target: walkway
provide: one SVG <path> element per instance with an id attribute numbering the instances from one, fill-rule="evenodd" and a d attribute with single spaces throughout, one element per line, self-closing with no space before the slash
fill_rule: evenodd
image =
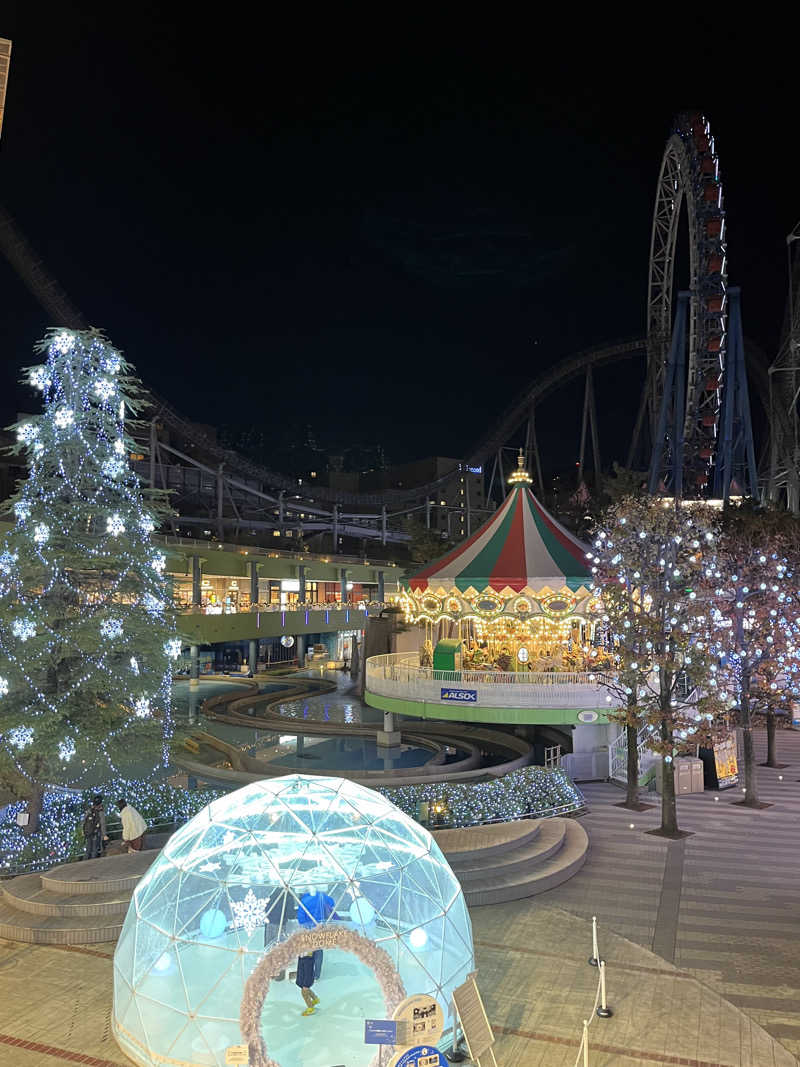
<path id="1" fill-rule="evenodd" d="M 800 1058 L 800 732 L 782 731 L 778 734 L 778 758 L 789 766 L 780 770 L 758 767 L 759 799 L 774 805 L 756 812 L 734 805 L 742 790 L 685 796 L 678 800 L 679 825 L 695 834 L 679 842 L 668 842 L 642 832 L 659 824 L 658 796 L 643 796 L 657 806 L 638 815 L 613 805 L 625 797 L 614 785 L 591 785 L 582 787 L 591 811 L 582 821 L 590 836 L 590 854 L 582 870 L 571 881 L 537 898 L 537 903 L 555 905 L 587 920 L 596 914 L 603 930 L 611 930 L 651 950 L 738 1006 Z M 765 732 L 755 732 L 757 760 L 765 759 Z"/>

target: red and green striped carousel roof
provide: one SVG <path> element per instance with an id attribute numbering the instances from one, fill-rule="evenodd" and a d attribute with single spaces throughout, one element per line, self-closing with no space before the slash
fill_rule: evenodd
<path id="1" fill-rule="evenodd" d="M 513 489 L 497 512 L 481 526 L 475 534 L 444 556 L 428 565 L 409 580 L 413 591 L 459 589 L 462 593 L 471 588 L 480 593 L 487 589 L 498 592 L 508 587 L 516 593 L 528 589 L 535 594 L 547 590 L 557 592 L 567 588 L 574 592 L 583 587 L 587 592 L 592 580 L 585 555 L 589 549 L 553 518 L 527 486 L 519 485 Z"/>

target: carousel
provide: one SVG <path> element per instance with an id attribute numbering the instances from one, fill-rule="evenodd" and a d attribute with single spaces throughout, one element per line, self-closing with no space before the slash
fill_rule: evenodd
<path id="1" fill-rule="evenodd" d="M 586 562 L 588 547 L 557 522 L 534 496 L 521 450 L 517 468 L 508 480 L 511 489 L 501 507 L 469 539 L 413 576 L 401 597 L 406 621 L 422 628 L 419 665 L 436 669 L 486 672 L 489 681 L 492 672 L 585 672 L 608 666 L 602 645 L 600 603 L 591 590 L 591 574 Z"/>

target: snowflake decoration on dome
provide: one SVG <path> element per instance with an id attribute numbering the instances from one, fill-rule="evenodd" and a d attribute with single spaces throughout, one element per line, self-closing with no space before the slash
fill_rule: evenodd
<path id="1" fill-rule="evenodd" d="M 34 528 L 34 532 L 33 537 L 35 542 L 40 545 L 45 543 L 49 540 L 50 530 L 48 526 L 43 523 L 39 523 Z"/>
<path id="2" fill-rule="evenodd" d="M 266 914 L 268 903 L 268 898 L 258 899 L 250 888 L 242 901 L 231 901 L 231 909 L 233 917 L 233 925 L 235 929 L 244 928 L 248 935 L 252 934 L 253 930 L 266 923 Z"/>
<path id="3" fill-rule="evenodd" d="M 114 618 L 103 619 L 100 625 L 100 631 L 103 636 L 108 639 L 114 639 L 122 636 L 123 630 L 122 622 L 118 619 Z"/>
<path id="4" fill-rule="evenodd" d="M 28 619 L 18 619 L 13 620 L 12 627 L 12 632 L 20 641 L 25 642 L 36 635 L 36 627 L 32 620 Z"/>
<path id="5" fill-rule="evenodd" d="M 107 532 L 115 536 L 119 536 L 124 533 L 126 528 L 122 519 L 118 513 L 115 513 L 107 519 Z"/>
<path id="6" fill-rule="evenodd" d="M 66 406 L 58 409 L 54 417 L 54 424 L 59 429 L 66 429 L 74 423 L 74 412 Z"/>
<path id="7" fill-rule="evenodd" d="M 99 379 L 95 384 L 94 389 L 96 394 L 103 401 L 107 402 L 114 394 L 116 390 L 115 384 L 107 379 Z"/>
<path id="8" fill-rule="evenodd" d="M 34 736 L 34 732 L 32 728 L 26 726 L 14 727 L 8 732 L 7 737 L 8 741 L 16 748 L 21 751 L 27 747 L 33 742 Z"/>

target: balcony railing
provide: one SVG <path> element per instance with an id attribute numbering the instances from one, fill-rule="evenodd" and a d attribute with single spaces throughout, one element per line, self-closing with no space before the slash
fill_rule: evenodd
<path id="1" fill-rule="evenodd" d="M 444 671 L 418 665 L 418 656 L 412 652 L 369 657 L 366 664 L 366 689 L 375 694 L 424 702 L 450 705 L 460 702 L 458 697 L 443 697 L 442 690 L 455 689 L 474 692 L 475 696 L 465 697 L 462 703 L 488 707 L 567 708 L 604 710 L 608 705 L 599 672 L 510 672 L 466 670 Z"/>

